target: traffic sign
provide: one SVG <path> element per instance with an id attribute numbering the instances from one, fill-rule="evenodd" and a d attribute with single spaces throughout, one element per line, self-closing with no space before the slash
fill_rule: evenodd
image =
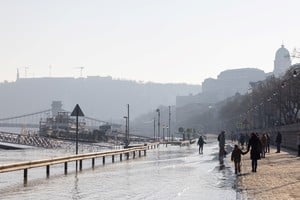
<path id="1" fill-rule="evenodd" d="M 84 115 L 81 109 L 77 103 L 74 109 L 71 114 L 71 116 L 84 116 Z"/>

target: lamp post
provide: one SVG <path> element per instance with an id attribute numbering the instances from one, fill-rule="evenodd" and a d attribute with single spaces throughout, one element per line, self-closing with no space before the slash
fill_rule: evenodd
<path id="1" fill-rule="evenodd" d="M 166 126 L 167 133 L 166 131 L 167 142 L 168 140 L 169 142 L 169 126 Z"/>
<path id="2" fill-rule="evenodd" d="M 166 148 L 167 146 L 167 145 L 170 140 L 169 127 L 170 126 L 166 126 L 167 132 L 167 137 Z"/>
<path id="3" fill-rule="evenodd" d="M 127 104 L 127 116 L 124 116 L 125 120 L 126 118 L 126 123 L 125 138 L 125 147 L 127 148 L 130 142 L 129 139 L 129 129 L 130 131 L 129 126 L 129 118 L 130 120 L 129 115 L 129 104 Z"/>
<path id="4" fill-rule="evenodd" d="M 156 125 L 155 127 L 156 121 L 154 117 L 154 122 L 153 126 L 154 124 L 153 135 L 154 133 L 153 138 L 155 142 L 156 140 L 156 130 L 155 132 L 156 127 Z"/>
<path id="5" fill-rule="evenodd" d="M 163 131 L 163 135 L 162 139 L 164 142 L 165 138 L 165 125 L 162 126 Z"/>
<path id="6" fill-rule="evenodd" d="M 156 109 L 156 111 L 158 114 L 158 139 L 160 142 L 160 109 Z"/>
<path id="7" fill-rule="evenodd" d="M 129 144 L 129 134 L 130 130 L 129 125 L 130 120 L 129 115 L 129 104 L 127 104 L 127 139 L 128 143 L 127 147 Z"/>
<path id="8" fill-rule="evenodd" d="M 282 120 L 281 122 L 282 116 L 282 104 L 281 106 L 282 102 L 282 90 L 284 87 L 284 82 L 280 84 L 279 91 L 279 126 L 283 125 L 282 124 Z"/>
<path id="9" fill-rule="evenodd" d="M 125 147 L 127 147 L 129 143 L 127 136 L 128 134 L 128 125 L 127 127 L 128 123 L 128 117 L 126 116 L 122 117 L 125 119 L 125 142 L 124 140 L 125 144 Z"/>
<path id="10" fill-rule="evenodd" d="M 167 128 L 168 132 L 168 142 L 170 139 L 170 135 L 172 134 L 170 134 L 171 120 L 171 106 L 169 106 L 169 119 L 168 123 L 169 121 L 168 126 L 168 130 Z"/>

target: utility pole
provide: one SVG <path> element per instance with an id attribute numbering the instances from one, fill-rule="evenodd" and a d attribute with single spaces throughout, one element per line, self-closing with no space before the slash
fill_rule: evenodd
<path id="1" fill-rule="evenodd" d="M 17 67 L 17 79 L 15 80 L 19 80 L 20 76 L 19 73 L 19 69 Z"/>
<path id="2" fill-rule="evenodd" d="M 25 67 L 25 78 L 27 78 L 27 71 L 29 68 L 30 67 Z"/>
<path id="3" fill-rule="evenodd" d="M 53 66 L 49 65 L 49 77 L 53 76 L 52 75 L 52 67 Z"/>
<path id="4" fill-rule="evenodd" d="M 84 68 L 85 67 L 80 67 L 80 77 L 82 77 L 82 72 Z"/>
<path id="5" fill-rule="evenodd" d="M 160 141 L 160 109 L 156 109 L 156 111 L 158 114 L 158 138 Z"/>
<path id="6" fill-rule="evenodd" d="M 80 76 L 82 79 L 83 75 L 83 71 L 84 67 L 75 67 L 76 69 L 80 69 Z"/>

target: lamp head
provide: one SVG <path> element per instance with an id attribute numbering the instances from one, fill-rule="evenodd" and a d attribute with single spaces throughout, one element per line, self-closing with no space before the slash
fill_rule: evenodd
<path id="1" fill-rule="evenodd" d="M 293 77 L 297 77 L 297 75 L 298 75 L 296 70 L 294 70 L 293 73 Z"/>

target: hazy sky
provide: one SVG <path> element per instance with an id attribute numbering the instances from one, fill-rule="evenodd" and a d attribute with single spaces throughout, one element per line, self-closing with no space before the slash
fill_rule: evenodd
<path id="1" fill-rule="evenodd" d="M 287 49 L 291 52 L 294 47 L 300 47 L 300 29 L 299 25 L 300 13 L 300 1 L 296 0 L 158 0 L 0 0 L 0 83 L 4 80 L 14 81 L 16 77 L 16 70 L 18 67 L 22 78 L 27 70 L 27 77 L 38 77 L 53 76 L 70 76 L 77 77 L 81 74 L 77 67 L 84 67 L 82 76 L 90 76 L 94 75 L 105 76 L 109 75 L 115 78 L 119 78 L 159 82 L 180 82 L 201 84 L 204 79 L 210 77 L 215 78 L 222 70 L 246 67 L 254 67 L 269 72 L 273 70 L 273 63 L 276 50 L 284 43 Z"/>

